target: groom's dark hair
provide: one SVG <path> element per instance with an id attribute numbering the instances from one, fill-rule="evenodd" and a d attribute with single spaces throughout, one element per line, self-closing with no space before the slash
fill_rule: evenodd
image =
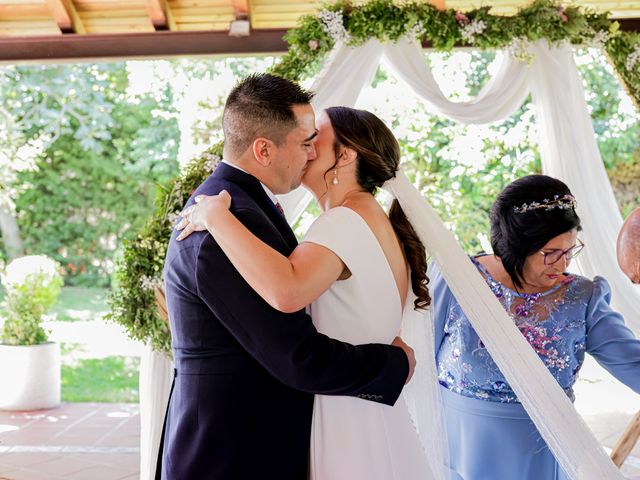
<path id="1" fill-rule="evenodd" d="M 292 106 L 309 104 L 314 95 L 292 81 L 270 74 L 262 73 L 250 75 L 236 85 L 229 95 L 226 102 L 222 121 L 225 143 L 225 150 L 235 157 L 242 155 L 251 145 L 256 138 L 264 137 L 270 139 L 279 147 L 284 143 L 289 132 L 297 126 Z"/>

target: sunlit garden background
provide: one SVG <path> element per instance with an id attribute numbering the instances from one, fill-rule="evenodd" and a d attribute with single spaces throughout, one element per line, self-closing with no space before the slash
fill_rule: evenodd
<path id="1" fill-rule="evenodd" d="M 70 402 L 138 402 L 139 344 L 126 338 L 122 326 L 109 321 L 109 294 L 114 285 L 113 270 L 125 239 L 132 239 L 153 211 L 158 189 L 179 173 L 181 166 L 221 139 L 220 120 L 224 99 L 235 82 L 250 72 L 266 70 L 276 60 L 273 56 L 232 58 L 63 65 L 0 67 L 0 228 L 0 263 L 25 254 L 44 254 L 58 261 L 64 274 L 64 289 L 45 324 L 53 339 L 63 344 L 62 400 Z M 394 79 L 384 65 L 380 67 L 371 86 L 363 90 L 357 106 L 374 111 L 390 125 L 400 141 L 406 169 L 416 175 L 424 196 L 428 198 L 470 254 L 486 249 L 489 205 L 503 186 L 519 176 L 540 171 L 535 113 L 529 101 L 514 116 L 502 123 L 468 127 L 430 113 L 427 107 Z M 623 215 L 640 203 L 640 116 L 603 55 L 597 50 L 580 50 L 576 52 L 600 149 Z M 494 70 L 494 53 L 458 49 L 453 53 L 427 53 L 439 84 L 451 100 L 466 101 L 476 96 Z M 295 227 L 300 236 L 318 210 L 312 204 Z"/>

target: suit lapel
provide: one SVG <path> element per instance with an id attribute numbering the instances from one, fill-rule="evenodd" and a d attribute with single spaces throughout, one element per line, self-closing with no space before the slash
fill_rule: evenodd
<path id="1" fill-rule="evenodd" d="M 214 177 L 232 182 L 240 187 L 254 200 L 280 233 L 290 249 L 293 250 L 298 244 L 297 240 L 291 228 L 284 217 L 279 212 L 265 191 L 261 183 L 253 176 L 223 162 L 221 162 L 217 167 L 213 175 Z"/>

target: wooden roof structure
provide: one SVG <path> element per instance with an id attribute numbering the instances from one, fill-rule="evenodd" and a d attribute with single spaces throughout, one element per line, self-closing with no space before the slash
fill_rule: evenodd
<path id="1" fill-rule="evenodd" d="M 295 27 L 300 16 L 315 12 L 323 3 L 317 0 L 0 0 L 0 61 L 10 61 L 126 57 L 147 57 L 198 54 L 216 54 L 277 52 L 286 51 L 287 45 L 281 38 L 288 28 Z M 591 0 L 575 2 L 581 6 L 610 11 L 613 18 L 619 19 L 623 29 L 640 30 L 640 0 Z M 491 0 L 492 13 L 508 15 L 530 2 L 525 0 Z M 485 3 L 481 0 L 425 0 L 439 7 L 468 10 Z"/>

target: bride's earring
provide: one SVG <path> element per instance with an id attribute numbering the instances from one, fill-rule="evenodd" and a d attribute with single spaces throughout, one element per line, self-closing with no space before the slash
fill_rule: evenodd
<path id="1" fill-rule="evenodd" d="M 338 185 L 339 181 L 338 182 L 337 172 L 337 168 L 334 168 L 333 173 L 334 176 L 332 180 L 332 184 L 334 185 Z"/>

